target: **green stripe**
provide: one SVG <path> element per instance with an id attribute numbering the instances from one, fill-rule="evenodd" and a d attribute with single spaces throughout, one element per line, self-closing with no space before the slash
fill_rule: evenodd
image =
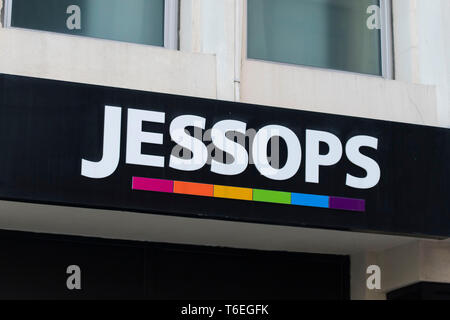
<path id="1" fill-rule="evenodd" d="M 257 189 L 253 189 L 253 199 L 254 201 L 265 202 L 275 203 L 286 204 L 291 204 L 291 193 L 289 192 L 284 192 L 265 190 Z"/>

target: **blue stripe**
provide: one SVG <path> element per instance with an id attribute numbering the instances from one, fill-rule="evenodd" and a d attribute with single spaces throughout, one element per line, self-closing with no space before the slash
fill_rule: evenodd
<path id="1" fill-rule="evenodd" d="M 315 195 L 308 194 L 292 193 L 291 198 L 291 204 L 294 205 L 325 208 L 329 208 L 329 197 L 327 196 Z"/>

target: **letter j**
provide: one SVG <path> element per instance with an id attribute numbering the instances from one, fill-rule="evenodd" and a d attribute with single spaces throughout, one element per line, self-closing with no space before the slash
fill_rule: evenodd
<path id="1" fill-rule="evenodd" d="M 106 178 L 114 173 L 119 163 L 120 155 L 121 122 L 121 107 L 105 106 L 104 125 L 103 152 L 103 158 L 98 162 L 93 162 L 83 159 L 82 158 L 81 172 L 82 176 L 97 179 Z"/>

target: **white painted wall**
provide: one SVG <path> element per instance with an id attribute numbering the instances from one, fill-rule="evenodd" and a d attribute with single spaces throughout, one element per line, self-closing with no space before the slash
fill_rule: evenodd
<path id="1" fill-rule="evenodd" d="M 386 295 L 381 288 L 379 291 L 378 289 L 370 290 L 367 287 L 367 279 L 369 276 L 367 273 L 367 268 L 372 265 L 380 265 L 380 262 L 378 258 L 377 254 L 369 251 L 365 251 L 354 254 L 352 254 L 350 263 L 351 265 L 350 276 L 351 300 L 386 300 Z M 383 282 L 383 271 L 381 279 Z"/>
<path id="2" fill-rule="evenodd" d="M 421 257 L 421 241 L 412 241 L 408 243 L 390 247 L 380 251 L 365 251 L 351 256 L 351 298 L 354 300 L 386 300 L 386 294 L 392 291 L 421 281 L 421 266 L 425 263 Z M 369 265 L 376 265 L 380 267 L 381 273 L 381 288 L 372 290 L 367 289 L 366 281 L 369 276 L 366 272 Z"/>
<path id="3" fill-rule="evenodd" d="M 420 259 L 421 263 L 420 272 L 420 281 L 439 282 L 450 283 L 450 241 L 420 241 Z"/>
<path id="4" fill-rule="evenodd" d="M 213 1 L 209 0 L 181 0 L 181 17 L 180 50 L 183 52 L 196 52 L 216 55 L 217 85 L 217 98 L 223 100 L 234 101 L 234 69 L 235 61 L 234 48 L 235 6 L 235 0 L 229 0 Z"/>
<path id="5" fill-rule="evenodd" d="M 444 35 L 445 47 L 445 54 L 444 58 L 446 62 L 447 84 L 448 89 L 447 94 L 447 106 L 443 105 L 443 109 L 447 108 L 447 112 L 443 114 L 450 114 L 450 56 L 450 20 L 448 17 L 450 13 L 450 1 L 445 0 L 441 0 L 442 5 L 441 18 L 444 22 L 443 21 L 443 26 L 445 31 Z M 446 124 L 445 122 L 445 127 L 450 127 L 450 118 Z M 446 97 L 443 97 L 444 102 Z"/>
<path id="6" fill-rule="evenodd" d="M 450 1 L 446 0 L 393 0 L 393 7 L 395 62 L 396 79 L 403 81 L 434 86 L 436 91 L 436 105 L 438 124 L 444 127 L 450 127 L 450 23 L 448 17 L 450 13 Z"/>
<path id="7" fill-rule="evenodd" d="M 3 0 L 0 0 L 0 27 L 4 26 L 3 25 L 3 9 L 2 11 L 3 7 Z"/>
<path id="8" fill-rule="evenodd" d="M 377 251 L 366 251 L 351 255 L 351 285 L 352 299 L 385 299 L 388 292 L 420 282 L 431 282 L 450 283 L 450 241 L 426 240 L 417 240 L 407 243 Z M 381 290 L 368 290 L 365 283 L 368 276 L 365 272 L 367 267 L 372 264 L 380 266 L 381 272 Z"/>

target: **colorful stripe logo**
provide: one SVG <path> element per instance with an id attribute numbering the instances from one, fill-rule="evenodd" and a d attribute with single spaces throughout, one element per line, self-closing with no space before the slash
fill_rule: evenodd
<path id="1" fill-rule="evenodd" d="M 137 177 L 132 177 L 132 189 L 134 190 L 169 193 L 229 199 L 248 201 L 252 201 L 281 204 L 323 208 L 360 212 L 365 212 L 365 200 L 359 199 L 298 193 L 277 191 L 237 187 L 207 184 L 180 181 L 157 179 Z"/>

